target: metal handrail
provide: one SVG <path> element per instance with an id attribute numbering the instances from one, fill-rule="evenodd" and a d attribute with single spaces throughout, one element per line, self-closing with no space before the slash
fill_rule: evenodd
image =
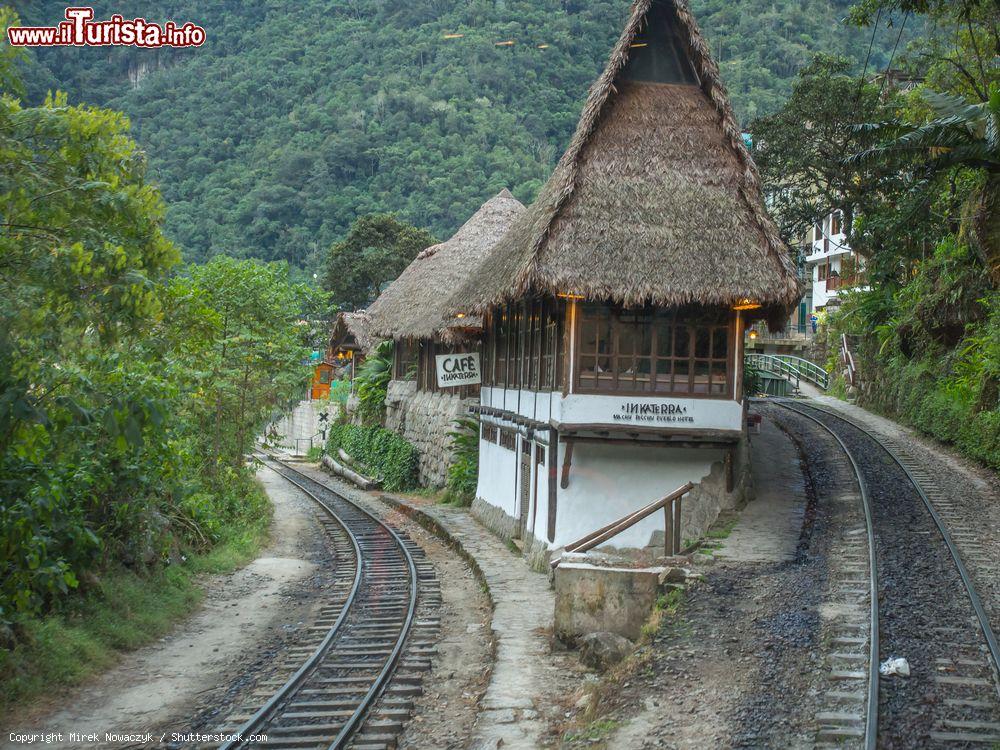
<path id="1" fill-rule="evenodd" d="M 762 369 L 794 378 L 797 386 L 800 380 L 805 380 L 824 390 L 829 389 L 829 374 L 822 368 L 810 361 L 790 355 L 748 353 L 745 358 L 747 363 Z"/>

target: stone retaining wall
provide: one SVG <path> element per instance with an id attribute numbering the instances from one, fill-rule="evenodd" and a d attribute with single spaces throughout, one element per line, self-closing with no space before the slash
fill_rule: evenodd
<path id="1" fill-rule="evenodd" d="M 268 441 L 273 447 L 285 450 L 292 454 L 305 455 L 311 447 L 323 447 L 330 426 L 336 418 L 339 408 L 337 404 L 328 400 L 302 400 L 292 410 L 270 425 L 265 432 Z M 320 415 L 326 415 L 324 420 Z"/>
<path id="2" fill-rule="evenodd" d="M 446 484 L 448 469 L 453 460 L 452 439 L 449 433 L 455 430 L 457 420 L 468 415 L 468 408 L 478 403 L 478 398 L 459 399 L 457 395 L 444 391 L 434 393 L 417 391 L 415 381 L 390 381 L 386 401 L 386 427 L 399 434 L 416 447 L 419 454 L 419 480 L 422 485 L 430 487 L 442 487 Z"/>

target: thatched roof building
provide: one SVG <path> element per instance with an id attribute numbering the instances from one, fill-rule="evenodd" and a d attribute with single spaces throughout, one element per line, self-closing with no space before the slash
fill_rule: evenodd
<path id="1" fill-rule="evenodd" d="M 572 142 L 534 203 L 514 224 L 461 295 L 463 310 L 477 313 L 532 292 L 570 294 L 631 306 L 646 304 L 672 306 L 690 303 L 730 305 L 749 298 L 776 312 L 797 302 L 801 293 L 789 251 L 763 205 L 758 174 L 742 138 L 717 68 L 685 0 L 635 0 L 626 26 L 601 77 L 593 84 Z"/>
<path id="2" fill-rule="evenodd" d="M 367 351 L 377 342 L 370 337 L 370 321 L 367 311 L 362 310 L 354 312 L 338 314 L 331 332 L 330 345 L 331 352 L 362 352 Z"/>
<path id="3" fill-rule="evenodd" d="M 464 332 L 481 329 L 481 319 L 470 316 L 456 318 L 453 309 L 464 307 L 465 302 L 456 293 L 470 277 L 476 275 L 483 260 L 525 208 L 508 190 L 504 190 L 487 202 L 447 241 L 424 250 L 368 309 L 369 335 L 374 339 L 424 339 L 439 336 L 445 339 L 454 338 Z"/>

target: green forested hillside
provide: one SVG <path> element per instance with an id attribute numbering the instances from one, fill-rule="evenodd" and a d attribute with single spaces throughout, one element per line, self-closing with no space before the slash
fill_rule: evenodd
<path id="1" fill-rule="evenodd" d="M 600 68 L 628 10 L 629 0 L 276 0 L 249 3 L 238 0 L 172 0 L 168 2 L 95 2 L 98 19 L 115 13 L 198 23 L 208 29 L 209 43 L 197 50 L 168 51 L 71 49 L 34 51 L 26 73 L 32 102 L 54 85 L 67 90 L 71 99 L 124 110 L 132 119 L 133 133 L 147 151 L 153 176 L 160 182 L 168 207 L 168 233 L 193 261 L 221 254 L 288 260 L 299 267 L 317 268 L 321 254 L 362 214 L 390 211 L 442 238 L 450 235 L 487 197 L 507 186 L 523 201 L 530 201 L 568 141 L 588 85 Z M 746 119 L 780 106 L 796 71 L 818 50 L 865 58 L 870 32 L 843 26 L 850 0 L 695 0 L 693 5 L 719 59 L 739 113 Z M 63 6 L 40 0 L 13 3 L 26 22 L 55 23 Z M 884 65 L 894 34 L 881 31 L 871 65 Z"/>

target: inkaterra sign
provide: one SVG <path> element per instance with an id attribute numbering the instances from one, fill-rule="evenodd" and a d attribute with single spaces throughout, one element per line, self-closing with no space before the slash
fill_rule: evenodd
<path id="1" fill-rule="evenodd" d="M 614 422 L 624 422 L 632 424 L 666 424 L 691 423 L 695 421 L 693 417 L 688 415 L 686 406 L 672 403 L 626 402 L 621 404 L 620 410 L 612 415 Z"/>
<path id="2" fill-rule="evenodd" d="M 447 388 L 481 384 L 480 357 L 478 353 L 456 353 L 458 354 L 436 355 L 437 380 L 439 388 Z"/>

